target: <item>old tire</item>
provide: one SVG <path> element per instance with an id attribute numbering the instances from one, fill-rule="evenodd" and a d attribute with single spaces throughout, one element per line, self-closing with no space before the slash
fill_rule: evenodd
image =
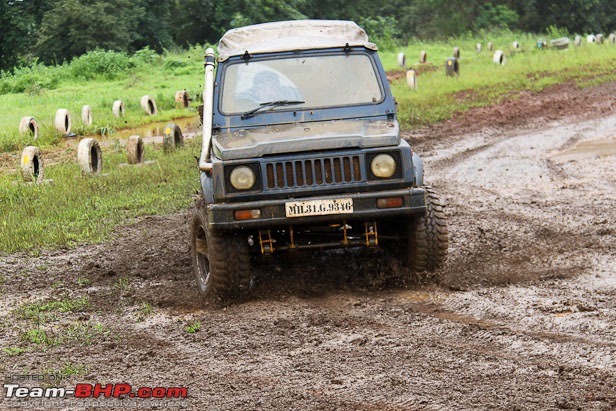
<path id="1" fill-rule="evenodd" d="M 454 47 L 453 50 L 453 55 L 452 55 L 455 59 L 459 59 L 460 57 L 460 51 L 459 47 Z"/>
<path id="2" fill-rule="evenodd" d="M 30 116 L 25 116 L 27 117 L 22 117 L 19 127 L 20 134 L 25 134 L 29 133 L 36 140 L 38 137 L 38 125 L 35 118 Z"/>
<path id="3" fill-rule="evenodd" d="M 157 107 L 155 101 L 151 96 L 147 95 L 146 95 L 141 98 L 140 103 L 141 107 L 146 114 L 149 115 L 156 115 L 157 113 Z"/>
<path id="4" fill-rule="evenodd" d="M 175 95 L 175 99 L 176 105 L 182 108 L 188 108 L 189 106 L 189 98 L 188 93 L 184 90 L 180 90 L 182 91 L 177 91 Z"/>
<path id="5" fill-rule="evenodd" d="M 442 266 L 446 259 L 448 248 L 448 236 L 447 221 L 443 205 L 434 190 L 430 187 L 425 187 L 426 213 L 414 218 L 409 226 L 407 244 L 407 254 L 404 262 L 406 266 L 416 273 L 433 272 Z"/>
<path id="6" fill-rule="evenodd" d="M 99 174 L 102 170 L 103 159 L 102 156 L 102 151 L 99 142 L 94 138 L 87 138 L 80 141 L 77 154 L 79 166 L 84 174 L 95 175 Z"/>
<path id="7" fill-rule="evenodd" d="M 21 160 L 21 170 L 22 176 L 25 182 L 33 182 L 38 184 L 43 181 L 44 169 L 40 149 L 33 146 L 28 146 L 22 151 Z"/>
<path id="8" fill-rule="evenodd" d="M 405 68 L 406 68 L 406 57 L 404 53 L 403 52 L 399 52 L 397 56 L 397 62 L 400 67 Z"/>
<path id="9" fill-rule="evenodd" d="M 82 123 L 87 126 L 91 126 L 93 121 L 92 116 L 92 111 L 90 106 L 85 104 L 82 108 L 81 115 Z"/>
<path id="10" fill-rule="evenodd" d="M 115 100 L 113 103 L 112 108 L 112 112 L 115 117 L 123 117 L 125 114 L 125 108 L 124 104 L 122 100 Z"/>
<path id="11" fill-rule="evenodd" d="M 133 165 L 138 164 L 142 164 L 144 161 L 144 143 L 139 135 L 131 135 L 127 143 L 127 149 L 128 163 Z"/>
<path id="12" fill-rule="evenodd" d="M 504 66 L 506 62 L 506 57 L 503 52 L 502 50 L 498 50 L 494 53 L 493 58 L 493 60 L 494 64 L 502 65 Z"/>
<path id="13" fill-rule="evenodd" d="M 250 259 L 247 240 L 241 236 L 232 234 L 216 234 L 208 230 L 207 223 L 207 217 L 203 208 L 198 208 L 193 217 L 191 231 L 191 250 L 194 273 L 199 293 L 207 298 L 212 298 L 222 302 L 233 300 L 249 292 L 251 280 Z"/>
<path id="14" fill-rule="evenodd" d="M 427 52 L 422 50 L 420 53 L 420 63 L 424 64 L 425 63 L 427 62 Z"/>
<path id="15" fill-rule="evenodd" d="M 175 148 L 178 148 L 182 146 L 184 141 L 182 132 L 180 127 L 176 124 L 169 124 L 164 127 L 163 140 L 163 146 L 165 151 L 169 151 Z"/>
<path id="16" fill-rule="evenodd" d="M 56 113 L 54 122 L 55 128 L 58 132 L 64 135 L 70 132 L 71 127 L 70 114 L 69 109 L 58 109 Z"/>
<path id="17" fill-rule="evenodd" d="M 411 69 L 406 72 L 406 76 L 407 84 L 411 89 L 416 90 L 417 88 L 417 73 L 416 71 Z"/>

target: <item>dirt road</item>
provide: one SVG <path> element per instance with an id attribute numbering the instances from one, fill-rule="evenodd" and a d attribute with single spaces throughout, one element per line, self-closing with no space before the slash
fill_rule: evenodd
<path id="1" fill-rule="evenodd" d="M 612 112 L 616 83 L 585 90 L 562 86 L 538 95 L 526 95 L 498 107 L 479 109 L 445 124 L 405 135 L 424 159 L 430 183 L 447 199 L 452 250 L 439 285 L 417 284 L 391 274 L 391 263 L 384 258 L 348 253 L 319 255 L 297 264 L 281 263 L 259 273 L 257 286 L 250 300 L 221 309 L 200 303 L 193 284 L 187 242 L 189 211 L 170 216 L 150 217 L 124 229 L 108 244 L 50 252 L 40 256 L 0 256 L 0 339 L 0 369 L 8 382 L 25 375 L 47 375 L 45 384 L 68 388 L 80 383 L 127 383 L 135 387 L 188 387 L 189 398 L 183 400 L 107 399 L 87 403 L 90 409 L 116 409 L 137 406 L 150 409 L 263 410 L 548 410 L 559 409 L 616 410 L 616 110 Z M 44 405 L 38 399 L 3 400 L 0 409 L 83 409 L 66 401 Z M 23 386 L 36 386 L 38 382 L 18 382 Z M 53 374 L 67 378 L 52 381 Z"/>

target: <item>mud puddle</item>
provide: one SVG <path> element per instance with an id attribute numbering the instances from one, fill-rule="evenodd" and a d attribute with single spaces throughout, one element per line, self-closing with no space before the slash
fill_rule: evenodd
<path id="1" fill-rule="evenodd" d="M 93 137 L 97 139 L 103 147 L 108 147 L 117 144 L 125 146 L 130 137 L 134 135 L 139 135 L 146 144 L 163 144 L 163 137 L 166 127 L 171 124 L 175 124 L 179 126 L 182 132 L 184 139 L 192 139 L 202 131 L 198 118 L 194 117 L 178 119 L 163 122 L 151 123 L 147 125 L 135 128 L 123 129 L 108 135 L 71 136 L 63 138 L 63 146 L 66 148 L 76 148 L 82 138 Z"/>
<path id="2" fill-rule="evenodd" d="M 557 163 L 565 163 L 571 161 L 576 161 L 595 158 L 598 157 L 607 157 L 616 155 L 616 137 L 610 137 L 612 138 L 582 141 L 571 148 L 554 153 L 550 156 L 551 160 Z"/>

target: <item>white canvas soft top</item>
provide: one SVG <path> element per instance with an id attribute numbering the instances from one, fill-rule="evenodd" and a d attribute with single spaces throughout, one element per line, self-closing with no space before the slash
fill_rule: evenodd
<path id="1" fill-rule="evenodd" d="M 350 21 L 324 20 L 294 20 L 259 24 L 233 29 L 226 32 L 221 39 L 218 46 L 219 61 L 223 61 L 232 56 L 241 55 L 247 53 L 252 54 L 298 50 L 318 49 L 349 46 L 362 46 L 376 51 L 376 46 L 369 42 L 366 32 L 354 22 Z"/>

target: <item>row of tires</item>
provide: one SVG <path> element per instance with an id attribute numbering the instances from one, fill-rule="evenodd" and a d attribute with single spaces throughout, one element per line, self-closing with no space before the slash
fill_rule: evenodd
<path id="1" fill-rule="evenodd" d="M 604 44 L 605 40 L 604 36 L 601 33 L 596 35 L 588 35 L 586 39 L 588 43 Z M 496 50 L 493 56 L 494 63 L 500 64 L 504 64 L 504 52 L 501 50 Z M 557 48 L 560 48 L 564 45 L 569 45 L 569 38 L 562 38 L 551 41 L 552 45 Z M 407 67 L 407 61 L 405 53 L 399 52 L 397 58 L 397 62 L 400 67 L 405 68 Z M 424 64 L 427 62 L 427 52 L 423 50 L 420 52 L 419 63 Z M 460 58 L 460 47 L 454 47 L 453 50 L 452 57 L 456 59 Z M 608 43 L 616 45 L 616 34 L 612 33 L 608 36 Z M 582 37 L 578 35 L 574 39 L 574 44 L 579 47 L 582 43 Z M 492 42 L 487 42 L 487 50 L 491 52 L 494 51 L 494 46 Z M 538 49 L 548 45 L 547 43 L 541 40 L 537 42 Z M 519 49 L 521 44 L 517 41 L 512 42 L 512 49 Z M 479 53 L 482 52 L 482 44 L 477 42 L 475 50 Z"/>
<path id="2" fill-rule="evenodd" d="M 103 165 L 103 154 L 99 141 L 94 138 L 85 138 L 79 142 L 77 150 L 77 161 L 82 172 L 87 175 L 97 175 L 101 173 Z M 44 182 L 44 164 L 40 149 L 34 146 L 28 146 L 22 151 L 21 160 L 21 172 L 24 182 L 38 184 Z M 144 163 L 145 144 L 142 138 L 137 135 L 129 136 L 126 146 L 128 164 L 135 165 Z M 183 135 L 180 127 L 175 124 L 170 124 L 164 127 L 163 145 L 166 152 L 183 146 Z"/>
<path id="3" fill-rule="evenodd" d="M 69 134 L 72 126 L 70 111 L 64 108 L 56 110 L 54 121 L 54 127 L 58 133 L 64 135 Z M 24 116 L 21 120 L 19 127 L 20 134 L 30 134 L 36 140 L 39 135 L 39 126 L 35 117 L 31 116 Z M 159 113 L 154 98 L 148 95 L 144 95 L 140 101 L 140 105 L 144 113 L 151 116 Z M 81 121 L 84 126 L 89 126 L 93 124 L 92 110 L 89 105 L 83 105 L 81 112 Z M 175 95 L 175 100 L 177 105 L 187 109 L 190 103 L 190 99 L 187 92 L 183 91 L 177 91 Z M 112 105 L 112 112 L 115 117 L 123 117 L 125 114 L 125 106 L 123 100 L 115 100 Z"/>

